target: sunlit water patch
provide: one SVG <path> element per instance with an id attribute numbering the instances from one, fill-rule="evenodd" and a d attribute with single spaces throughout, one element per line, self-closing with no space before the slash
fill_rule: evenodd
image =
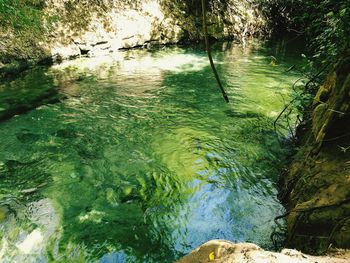
<path id="1" fill-rule="evenodd" d="M 230 104 L 224 103 L 211 72 L 205 53 L 198 49 L 165 48 L 157 51 L 137 50 L 121 52 L 113 57 L 81 59 L 67 62 L 42 70 L 41 77 L 46 89 L 49 82 L 60 95 L 60 103 L 43 105 L 24 114 L 0 123 L 0 236 L 1 240 L 0 257 L 2 262 L 44 262 L 48 261 L 67 262 L 87 261 L 114 262 L 171 262 L 210 239 L 227 239 L 235 242 L 250 241 L 266 248 L 272 248 L 270 235 L 275 227 L 273 218 L 282 213 L 283 209 L 277 198 L 276 182 L 284 152 L 279 145 L 273 129 L 273 122 L 289 97 L 291 84 L 298 78 L 296 72 L 286 70 L 298 60 L 294 53 L 277 52 L 273 49 L 260 45 L 239 46 L 225 43 L 213 52 L 218 69 L 231 100 Z M 271 55 L 280 60 L 278 65 L 271 65 Z M 28 77 L 23 80 L 28 90 L 32 83 Z M 34 82 L 36 89 L 41 86 Z"/>

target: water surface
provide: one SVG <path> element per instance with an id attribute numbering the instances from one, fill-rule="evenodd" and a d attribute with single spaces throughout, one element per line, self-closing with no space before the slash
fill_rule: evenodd
<path id="1" fill-rule="evenodd" d="M 34 69 L 21 79 L 21 90 L 40 89 L 51 85 L 59 94 L 60 102 L 44 105 L 0 123 L 0 257 L 2 262 L 87 262 L 171 262 L 210 239 L 226 239 L 236 242 L 254 242 L 265 248 L 272 248 L 270 235 L 275 227 L 273 218 L 284 211 L 277 199 L 276 181 L 280 170 L 280 160 L 286 155 L 278 143 L 273 128 L 273 121 L 289 99 L 291 86 L 298 77 L 296 72 L 286 70 L 299 61 L 299 54 L 272 45 L 253 43 L 244 47 L 228 43 L 217 45 L 214 55 L 218 70 L 231 100 L 229 104 L 225 103 L 217 87 L 204 52 L 196 48 L 163 48 L 157 51 L 135 50 L 122 52 L 103 58 L 82 58 L 48 68 Z M 0 94 L 20 100 L 22 92 L 4 91 Z M 272 55 L 278 60 L 272 64 Z"/>

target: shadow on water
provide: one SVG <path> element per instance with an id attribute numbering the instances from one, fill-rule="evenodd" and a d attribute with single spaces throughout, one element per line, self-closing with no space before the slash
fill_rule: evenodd
<path id="1" fill-rule="evenodd" d="M 22 114 L 35 108 L 41 105 L 44 105 L 50 103 L 58 103 L 62 97 L 58 94 L 57 86 L 54 85 L 52 76 L 48 75 L 47 72 L 48 68 L 44 67 L 37 67 L 32 69 L 22 72 L 19 77 L 13 78 L 8 78 L 0 80 L 0 121 L 8 119 L 15 115 Z"/>
<path id="2" fill-rule="evenodd" d="M 5 221 L 6 229 L 17 230 L 11 237 L 0 229 L 1 234 L 8 243 L 17 244 L 8 249 L 3 256 L 6 260 L 46 258 L 47 253 L 50 260 L 62 262 L 96 260 L 103 262 L 171 262 L 208 240 L 216 238 L 226 239 L 236 242 L 247 241 L 254 242 L 265 248 L 272 248 L 270 234 L 276 226 L 272 219 L 284 211 L 277 199 L 276 181 L 285 152 L 279 145 L 273 130 L 273 121 L 290 95 L 290 86 L 297 77 L 296 72 L 283 73 L 295 62 L 295 57 L 281 59 L 278 66 L 270 66 L 270 49 L 258 44 L 246 47 L 226 44 L 215 49 L 214 56 L 232 102 L 225 105 L 218 91 L 204 51 L 195 49 L 167 48 L 151 53 L 141 50 L 123 52 L 117 60 L 106 56 L 106 62 L 93 58 L 71 61 L 52 67 L 47 73 L 52 79 L 41 80 L 46 88 L 54 82 L 67 99 L 60 103 L 43 106 L 0 124 L 0 176 L 6 183 L 1 185 L 1 200 L 17 199 L 21 206 L 13 210 L 20 212 L 43 203 L 48 204 L 50 219 L 30 212 L 25 222 Z M 35 247 L 26 246 L 26 240 L 33 240 L 34 234 L 42 236 Z"/>

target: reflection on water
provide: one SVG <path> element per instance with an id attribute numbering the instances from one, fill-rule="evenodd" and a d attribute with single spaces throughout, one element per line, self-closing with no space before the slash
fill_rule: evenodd
<path id="1" fill-rule="evenodd" d="M 275 116 L 283 107 L 283 100 L 288 100 L 290 86 L 297 77 L 293 72 L 284 73 L 298 58 L 292 53 L 275 52 L 270 48 L 256 44 L 244 48 L 230 44 L 225 44 L 214 53 L 218 68 L 231 100 L 231 104 L 225 104 L 218 91 L 204 52 L 196 49 L 166 48 L 152 52 L 141 50 L 122 52 L 116 57 L 102 59 L 84 59 L 66 62 L 49 69 L 46 75 L 67 99 L 59 103 L 42 106 L 23 115 L 15 117 L 0 124 L 0 234 L 1 240 L 0 257 L 3 262 L 78 261 L 97 260 L 101 262 L 171 262 L 202 243 L 215 238 L 254 242 L 266 248 L 271 248 L 270 235 L 274 227 L 273 218 L 284 211 L 276 198 L 276 178 L 279 172 L 279 162 L 284 154 L 277 141 L 272 126 Z M 270 65 L 271 54 L 279 60 L 279 66 Z"/>

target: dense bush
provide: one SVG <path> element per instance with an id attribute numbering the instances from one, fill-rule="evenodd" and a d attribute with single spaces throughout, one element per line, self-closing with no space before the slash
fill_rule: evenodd
<path id="1" fill-rule="evenodd" d="M 20 32 L 25 30 L 29 30 L 33 31 L 38 32 L 42 30 L 42 14 L 41 10 L 44 6 L 44 0 L 0 0 L 0 26 L 4 29 L 12 29 L 16 32 Z"/>
<path id="2" fill-rule="evenodd" d="M 322 62 L 329 62 L 339 58 L 350 46 L 350 0 L 325 0 L 321 1 L 304 1 L 304 11 L 300 17 L 294 18 L 305 24 L 305 29 L 308 36 L 311 48 L 316 51 L 314 57 L 319 59 Z"/>
<path id="3" fill-rule="evenodd" d="M 289 31 L 290 32 L 295 32 L 306 37 L 308 45 L 313 54 L 313 61 L 318 64 L 322 64 L 336 61 L 342 53 L 349 49 L 350 45 L 350 0 L 262 0 L 257 2 L 264 11 L 270 22 L 272 30 L 278 33 Z"/>
<path id="4" fill-rule="evenodd" d="M 296 122 L 291 124 L 290 131 L 294 139 L 293 131 L 297 126 L 302 127 L 298 130 L 301 131 L 303 126 L 308 124 L 311 119 L 312 107 L 313 99 L 320 85 L 324 81 L 327 74 L 338 60 L 350 52 L 350 0 L 255 0 L 261 11 L 263 11 L 269 22 L 269 27 L 274 34 L 281 35 L 291 31 L 302 39 L 306 39 L 307 47 L 304 53 L 303 57 L 308 59 L 309 63 L 300 70 L 305 74 L 293 86 L 292 100 L 281 113 L 275 123 L 282 117 L 289 122 L 292 115 L 297 116 Z"/>
<path id="5" fill-rule="evenodd" d="M 45 41 L 47 37 L 47 33 L 51 31 L 53 21 L 56 17 L 49 17 L 44 14 L 45 0 L 0 0 L 0 63 L 10 63 L 14 61 L 34 59 L 41 59 L 48 56 L 47 50 L 44 50 L 40 44 L 40 42 Z"/>

